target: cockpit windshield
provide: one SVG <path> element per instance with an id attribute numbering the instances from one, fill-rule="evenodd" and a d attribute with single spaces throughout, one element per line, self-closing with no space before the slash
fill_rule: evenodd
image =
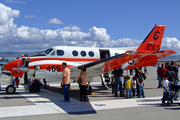
<path id="1" fill-rule="evenodd" d="M 31 56 L 31 57 L 36 56 L 45 56 L 49 54 L 49 53 L 54 49 L 50 48 L 46 50 L 41 52 L 36 55 Z"/>
<path id="2" fill-rule="evenodd" d="M 46 50 L 45 53 L 48 54 L 54 49 L 50 48 Z"/>

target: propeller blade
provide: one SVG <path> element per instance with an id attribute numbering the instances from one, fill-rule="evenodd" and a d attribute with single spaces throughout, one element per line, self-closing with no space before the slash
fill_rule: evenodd
<path id="1" fill-rule="evenodd" d="M 29 84 L 27 72 L 24 72 L 24 84 Z"/>
<path id="2" fill-rule="evenodd" d="M 26 55 L 22 54 L 22 61 L 25 66 L 26 59 L 25 61 L 25 56 Z"/>

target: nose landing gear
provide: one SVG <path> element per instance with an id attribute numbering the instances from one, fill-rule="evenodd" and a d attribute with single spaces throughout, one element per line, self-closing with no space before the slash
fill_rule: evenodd
<path id="1" fill-rule="evenodd" d="M 8 85 L 6 88 L 6 93 L 9 94 L 14 94 L 16 90 L 17 89 L 13 86 L 15 85 Z"/>

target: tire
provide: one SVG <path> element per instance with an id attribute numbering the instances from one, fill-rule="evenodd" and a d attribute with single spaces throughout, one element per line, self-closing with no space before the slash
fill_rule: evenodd
<path id="1" fill-rule="evenodd" d="M 9 94 L 14 94 L 16 90 L 17 89 L 13 86 L 15 85 L 8 85 L 6 88 L 6 93 Z"/>
<path id="2" fill-rule="evenodd" d="M 90 84 L 87 88 L 87 95 L 90 95 L 92 92 L 92 86 Z"/>

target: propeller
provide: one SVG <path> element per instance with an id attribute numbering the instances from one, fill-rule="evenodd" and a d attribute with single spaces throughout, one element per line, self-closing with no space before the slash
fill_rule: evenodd
<path id="1" fill-rule="evenodd" d="M 28 78 L 27 72 L 29 71 L 29 64 L 30 60 L 31 59 L 27 58 L 27 61 L 24 54 L 22 54 L 22 59 L 23 65 L 19 67 L 19 71 L 20 70 L 24 71 L 24 84 L 28 84 L 29 83 Z"/>

